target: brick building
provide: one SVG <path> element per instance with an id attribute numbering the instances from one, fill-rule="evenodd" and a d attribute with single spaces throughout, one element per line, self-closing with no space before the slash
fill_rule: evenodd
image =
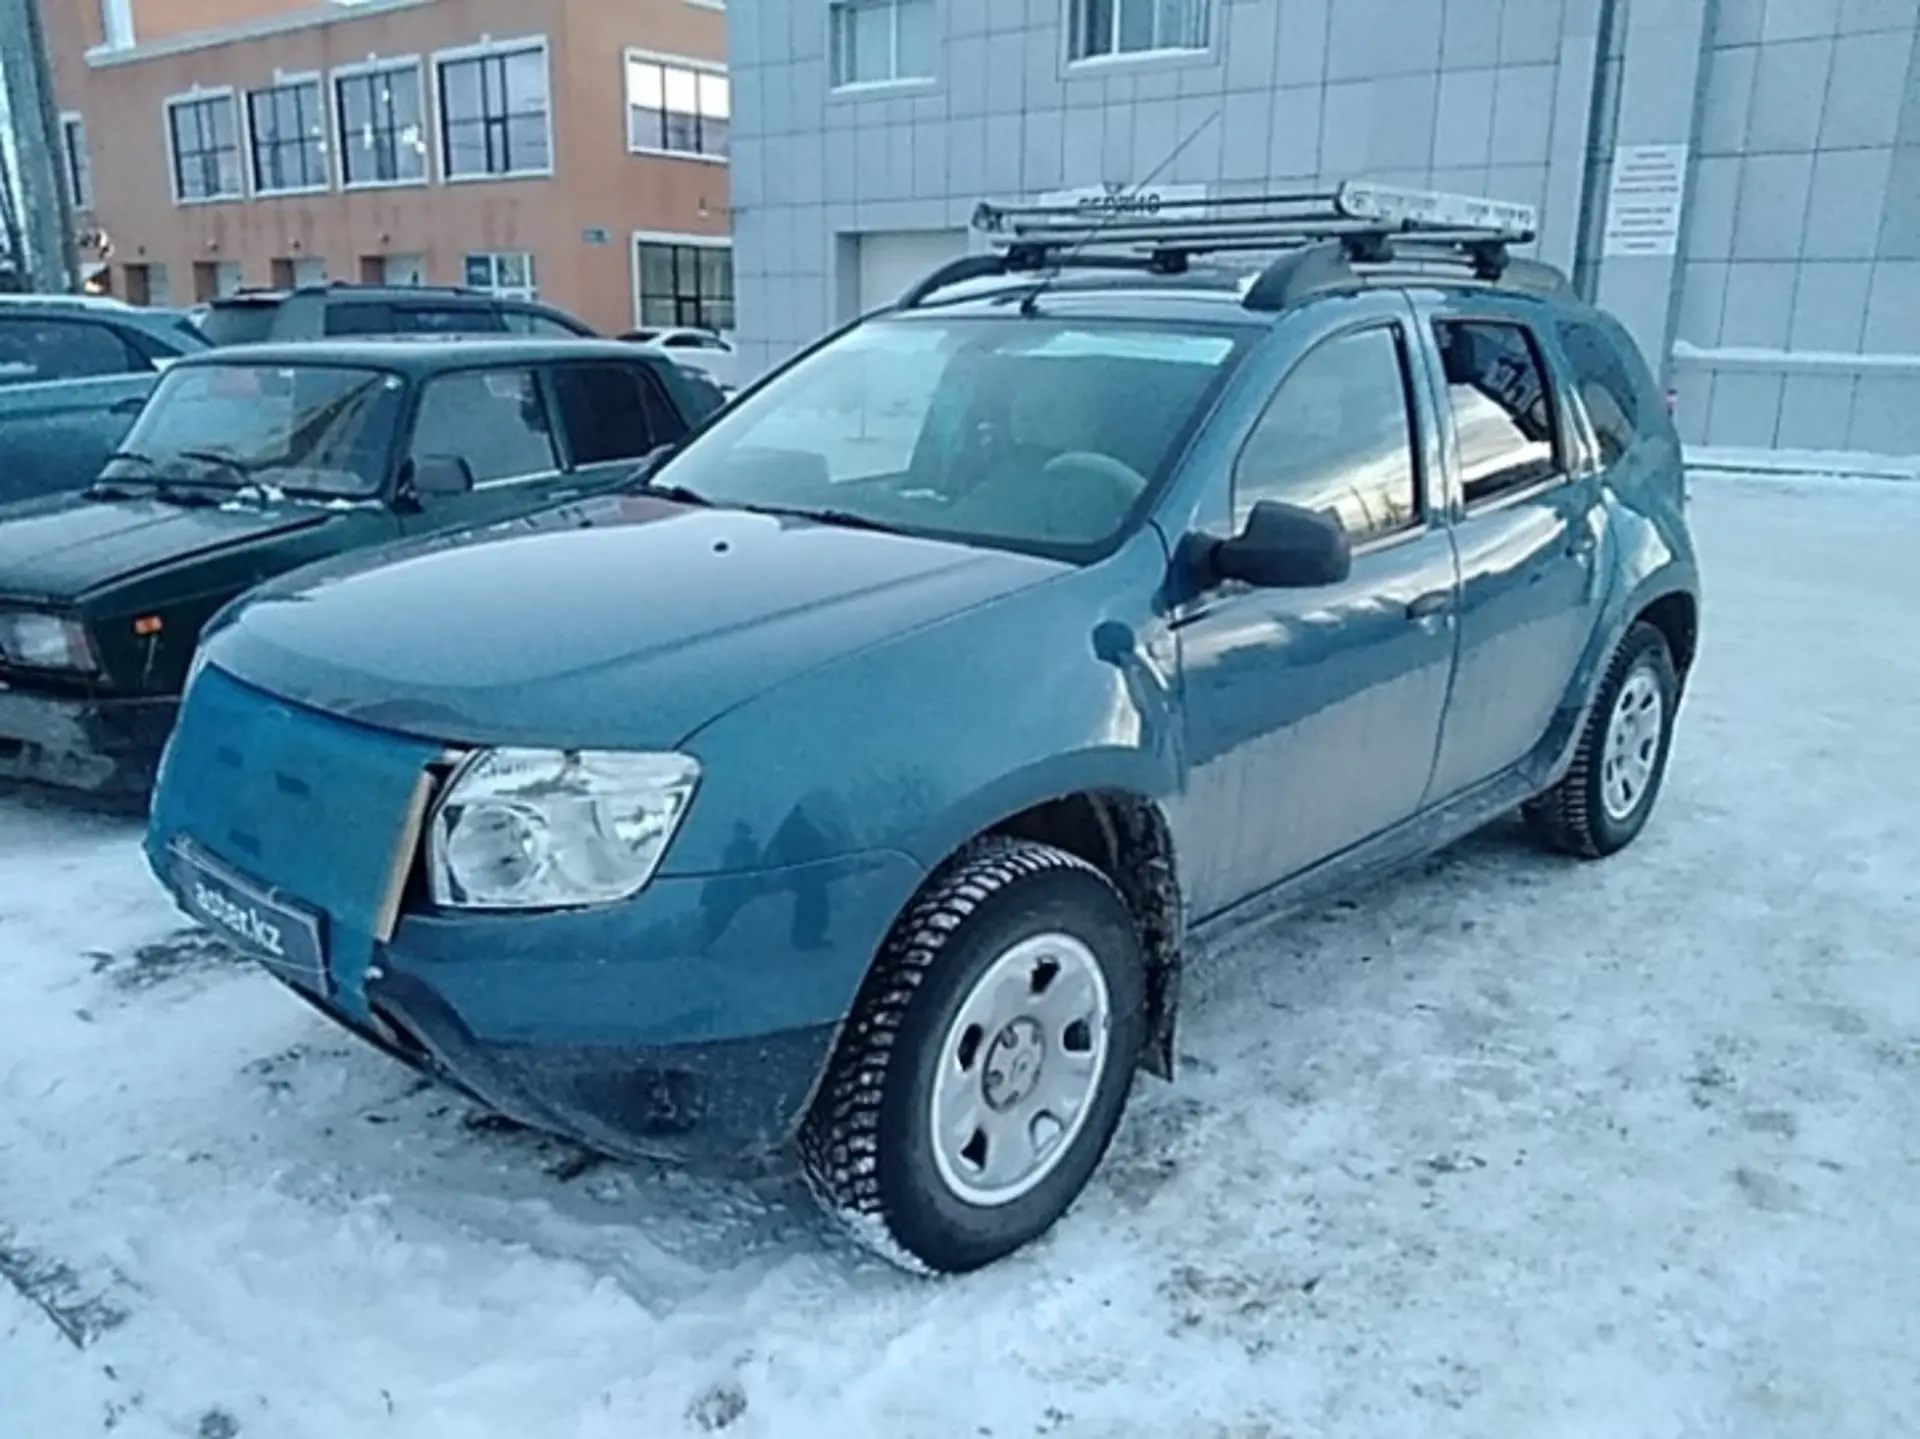
<path id="1" fill-rule="evenodd" d="M 42 0 L 66 140 L 65 171 L 83 235 L 82 258 L 94 286 L 139 303 L 188 305 L 239 289 L 334 279 L 472 285 L 547 300 L 612 333 L 644 322 L 734 324 L 729 199 L 730 85 L 724 60 L 724 10 L 714 0 L 143 0 Z"/>

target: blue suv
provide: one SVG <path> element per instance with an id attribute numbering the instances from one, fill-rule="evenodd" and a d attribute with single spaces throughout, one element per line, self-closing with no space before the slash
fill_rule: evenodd
<path id="1" fill-rule="evenodd" d="M 433 537 L 295 572 L 230 607 L 209 629 L 158 784 L 148 855 L 185 907 L 343 1025 L 504 1114 L 616 1155 L 774 1154 L 794 1148 L 825 1206 L 881 1253 L 921 1271 L 965 1271 L 1002 1257 L 1052 1226 L 1100 1163 L 1139 1069 L 1171 1078 L 1180 975 L 1222 935 L 1423 854 L 1517 808 L 1555 850 L 1597 859 L 1632 842 L 1654 809 L 1699 625 L 1679 444 L 1653 380 L 1624 330 L 1511 248 L 1532 238 L 1530 210 L 1352 185 L 1333 195 L 1230 201 L 1187 219 L 982 209 L 986 245 L 769 376 L 626 490 L 455 537 Z"/>

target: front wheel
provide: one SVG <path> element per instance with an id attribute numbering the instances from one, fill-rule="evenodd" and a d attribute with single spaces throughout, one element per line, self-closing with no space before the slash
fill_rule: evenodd
<path id="1" fill-rule="evenodd" d="M 1145 968 L 1133 917 L 1107 877 L 1074 856 L 1042 844 L 997 837 L 972 846 L 941 871 L 898 922 L 867 981 L 801 1136 L 801 1160 L 817 1198 L 854 1236 L 897 1264 L 923 1272 L 965 1272 L 995 1261 L 1042 1235 L 1069 1208 L 1099 1164 L 1121 1117 L 1145 1035 Z"/>
<path id="2" fill-rule="evenodd" d="M 1633 841 L 1646 826 L 1661 789 L 1669 757 L 1679 694 L 1679 683 L 1667 640 L 1657 628 L 1642 621 L 1629 630 L 1610 666 L 1568 772 L 1561 783 L 1526 807 L 1525 815 L 1536 836 L 1551 847 L 1582 858 L 1601 858 L 1617 852 Z"/>

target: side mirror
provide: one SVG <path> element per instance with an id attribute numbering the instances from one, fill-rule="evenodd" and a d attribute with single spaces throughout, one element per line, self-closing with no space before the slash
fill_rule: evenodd
<path id="1" fill-rule="evenodd" d="M 447 455 L 429 455 L 420 457 L 410 462 L 410 476 L 407 489 L 413 496 L 423 499 L 453 497 L 468 494 L 475 488 L 475 478 L 471 465 L 464 457 Z"/>
<path id="2" fill-rule="evenodd" d="M 1215 543 L 1206 562 L 1215 580 L 1236 580 L 1258 588 L 1313 588 L 1341 583 L 1350 576 L 1352 565 L 1350 540 L 1342 524 L 1329 516 L 1277 501 L 1262 501 L 1254 507 L 1240 536 Z"/>

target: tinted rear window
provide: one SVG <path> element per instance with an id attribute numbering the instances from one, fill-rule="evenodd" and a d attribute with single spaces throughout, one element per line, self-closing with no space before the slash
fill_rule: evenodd
<path id="1" fill-rule="evenodd" d="M 201 322 L 200 332 L 215 345 L 259 343 L 272 339 L 279 308 L 275 303 L 215 305 Z"/>
<path id="2" fill-rule="evenodd" d="M 1600 326 L 1570 322 L 1560 327 L 1560 340 L 1573 374 L 1575 386 L 1589 415 L 1600 446 L 1603 463 L 1611 466 L 1627 455 L 1639 437 L 1653 432 L 1657 425 L 1652 414 L 1662 413 L 1659 406 L 1646 403 L 1653 386 L 1637 353 L 1627 355 Z"/>

